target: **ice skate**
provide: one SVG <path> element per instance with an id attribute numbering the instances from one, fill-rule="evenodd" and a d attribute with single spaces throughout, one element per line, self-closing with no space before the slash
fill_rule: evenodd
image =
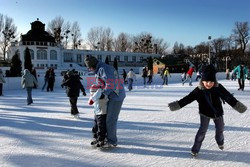
<path id="1" fill-rule="evenodd" d="M 222 150 L 224 149 L 224 145 L 218 145 L 219 149 Z"/>
<path id="2" fill-rule="evenodd" d="M 196 158 L 198 155 L 198 153 L 192 151 L 191 154 L 193 158 Z"/>

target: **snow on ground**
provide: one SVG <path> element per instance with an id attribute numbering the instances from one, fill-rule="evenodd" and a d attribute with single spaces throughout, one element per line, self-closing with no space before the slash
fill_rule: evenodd
<path id="1" fill-rule="evenodd" d="M 79 109 L 81 116 L 80 120 L 73 119 L 70 115 L 69 110 L 69 103 L 64 90 L 60 88 L 56 88 L 55 92 L 43 92 L 39 89 L 33 91 L 33 97 L 34 103 L 30 106 L 26 105 L 26 90 L 10 90 L 4 92 L 4 96 L 0 97 L 0 167 L 73 167 L 98 167 L 102 166 L 113 167 L 128 167 L 141 166 L 152 167 L 175 166 L 200 166 L 202 167 L 217 166 L 237 167 L 250 165 L 250 115 L 249 110 L 241 115 L 235 111 L 227 104 L 223 105 L 225 112 L 224 118 L 225 120 L 225 149 L 222 151 L 218 149 L 214 138 L 215 130 L 213 121 L 211 121 L 208 131 L 198 158 L 194 159 L 190 157 L 190 150 L 194 141 L 194 138 L 199 126 L 199 117 L 197 103 L 195 102 L 178 111 L 172 112 L 168 109 L 167 104 L 172 101 L 180 99 L 194 89 L 197 84 L 197 81 L 191 88 L 186 83 L 184 87 L 179 83 L 170 84 L 167 86 L 154 85 L 143 89 L 138 83 L 134 90 L 128 92 L 119 118 L 118 129 L 118 134 L 119 144 L 117 148 L 110 150 L 102 150 L 95 149 L 90 146 L 91 139 L 91 130 L 93 122 L 93 107 L 87 105 L 87 97 L 80 96 L 78 103 Z M 249 98 L 250 94 L 250 87 L 247 80 L 245 92 L 237 91 L 238 86 L 236 81 L 221 80 L 220 82 L 238 99 L 250 108 Z"/>

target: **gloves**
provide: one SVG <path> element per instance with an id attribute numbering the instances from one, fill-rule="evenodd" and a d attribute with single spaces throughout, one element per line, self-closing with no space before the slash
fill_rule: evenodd
<path id="1" fill-rule="evenodd" d="M 86 96 L 87 95 L 86 92 L 83 92 L 83 96 Z"/>
<path id="2" fill-rule="evenodd" d="M 178 102 L 179 101 L 174 101 L 176 102 L 172 102 L 168 104 L 168 108 L 169 107 L 171 111 L 175 111 L 180 109 L 181 108 Z"/>
<path id="3" fill-rule="evenodd" d="M 89 105 L 93 105 L 94 102 L 91 98 L 88 102 Z"/>
<path id="4" fill-rule="evenodd" d="M 238 101 L 234 107 L 233 108 L 240 113 L 244 113 L 247 109 L 247 107 L 242 103 Z"/>

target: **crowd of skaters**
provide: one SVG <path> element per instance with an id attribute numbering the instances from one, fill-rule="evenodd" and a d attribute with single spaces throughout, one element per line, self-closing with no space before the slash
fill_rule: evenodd
<path id="1" fill-rule="evenodd" d="M 117 137 L 116 133 L 117 129 L 117 123 L 119 115 L 124 99 L 126 96 L 123 84 L 116 85 L 116 80 L 119 79 L 118 71 L 111 66 L 99 61 L 94 56 L 86 56 L 85 63 L 89 70 L 95 73 L 96 80 L 90 88 L 90 95 L 88 103 L 90 105 L 94 105 L 94 125 L 92 129 L 93 136 L 93 140 L 90 144 L 97 147 L 117 147 Z M 66 93 L 69 98 L 71 109 L 71 115 L 79 119 L 79 112 L 77 106 L 77 100 L 81 90 L 84 96 L 87 95 L 84 87 L 81 82 L 81 78 L 75 70 L 68 70 L 65 75 L 61 85 L 66 91 Z M 33 69 L 30 73 L 29 69 L 25 69 L 21 80 L 22 88 L 27 89 L 27 105 L 33 104 L 32 93 L 32 89 L 38 87 L 38 84 L 35 71 Z M 204 73 L 198 70 L 196 80 L 201 80 L 200 84 L 203 84 L 200 92 L 204 93 L 203 90 L 209 90 L 214 87 L 218 86 L 215 75 L 215 72 L 211 72 L 211 71 Z M 237 77 L 239 85 L 239 90 L 244 90 L 244 83 L 246 79 L 249 79 L 249 75 L 248 70 L 244 63 L 242 63 L 234 68 L 232 73 Z M 49 68 L 46 72 L 44 78 L 44 84 L 41 91 L 43 91 L 47 84 L 47 92 L 53 92 L 53 90 L 55 79 L 55 73 L 53 68 Z M 133 82 L 136 81 L 136 75 L 132 68 L 127 73 L 124 69 L 122 74 L 124 82 L 128 84 L 128 89 L 130 92 L 133 88 Z M 196 90 L 199 86 L 193 91 L 193 92 L 178 102 L 169 103 L 170 110 L 174 111 L 179 109 L 191 102 L 184 101 L 188 98 L 191 98 L 191 94 L 200 94 Z M 182 81 L 182 85 L 184 85 L 186 81 L 189 81 L 189 86 L 192 86 L 192 76 L 195 71 L 195 67 L 191 64 L 187 72 L 183 69 L 181 75 Z M 220 98 L 227 98 L 223 96 L 230 96 L 232 100 L 227 102 L 238 111 L 243 113 L 246 109 L 246 107 L 236 99 L 231 96 L 228 92 L 224 92 L 225 94 Z M 144 85 L 153 83 L 153 70 L 148 70 L 145 66 L 142 71 L 143 83 Z M 197 133 L 196 138 L 201 138 L 201 130 L 206 131 L 209 121 L 210 120 L 201 116 L 201 122 L 202 125 Z M 168 85 L 168 80 L 171 76 L 169 72 L 169 68 L 165 67 L 161 73 L 163 81 L 162 85 Z M 192 154 L 198 154 L 202 141 L 202 140 L 198 142 L 198 139 L 195 139 L 195 143 L 192 149 Z M 217 143 L 220 149 L 223 149 L 224 139 L 220 130 L 220 139 L 216 138 Z M 5 81 L 0 68 L 0 95 L 2 95 L 2 85 Z M 219 115 L 222 119 L 214 122 L 223 129 L 222 124 L 223 126 L 223 118 Z M 225 89 L 219 85 L 221 87 L 219 92 L 225 91 Z M 112 83 L 113 87 L 109 87 Z M 205 126 L 202 122 L 206 122 Z M 202 138 L 204 138 L 205 134 L 203 134 Z M 193 100 L 197 100 L 194 97 Z"/>

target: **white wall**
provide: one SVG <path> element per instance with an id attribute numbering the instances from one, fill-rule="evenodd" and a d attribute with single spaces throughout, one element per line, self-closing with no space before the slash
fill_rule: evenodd
<path id="1" fill-rule="evenodd" d="M 22 89 L 21 86 L 21 77 L 5 77 L 6 83 L 3 84 L 3 91 L 10 90 L 18 89 Z M 181 74 L 179 73 L 173 73 L 172 75 L 171 73 L 171 78 L 169 78 L 169 84 L 174 83 L 181 83 Z M 162 83 L 162 79 L 160 75 L 158 74 L 153 76 L 153 84 L 157 84 L 161 85 Z M 60 88 L 61 86 L 62 81 L 63 77 L 58 75 L 57 74 L 55 84 L 55 88 Z M 94 76 L 95 75 L 90 76 L 86 75 L 84 76 L 80 76 L 83 78 L 82 82 L 86 89 L 87 84 L 87 80 Z M 143 83 L 143 79 L 140 74 L 138 74 L 136 80 L 135 85 L 142 85 Z M 39 84 L 38 89 L 41 89 L 44 83 L 44 78 L 45 77 L 41 76 L 39 77 L 38 78 L 38 82 Z M 226 77 L 225 73 L 223 72 L 221 72 L 216 75 L 218 80 L 225 79 Z M 192 79 L 195 80 L 196 76 L 196 74 L 194 74 Z M 120 74 L 120 78 L 122 78 L 121 72 Z"/>

